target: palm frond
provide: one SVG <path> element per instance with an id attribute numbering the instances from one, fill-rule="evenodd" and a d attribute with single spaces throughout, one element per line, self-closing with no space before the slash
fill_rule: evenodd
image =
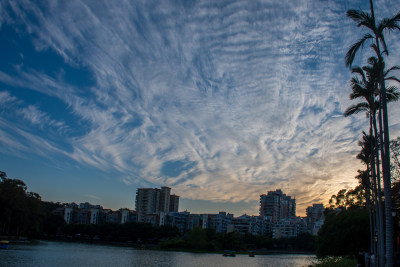
<path id="1" fill-rule="evenodd" d="M 359 98 L 364 98 L 369 102 L 370 99 L 373 94 L 374 93 L 364 87 L 360 85 L 356 84 L 352 88 L 352 92 L 349 96 L 350 100 L 353 100 Z"/>
<path id="2" fill-rule="evenodd" d="M 388 76 L 390 77 L 386 77 L 385 80 L 389 80 L 396 81 L 400 83 L 400 79 L 396 77 L 392 76 Z"/>
<path id="3" fill-rule="evenodd" d="M 358 86 L 363 87 L 363 82 L 359 80 L 359 78 L 357 76 L 353 76 L 350 81 L 350 82 L 352 89 L 353 90 L 354 90 L 353 87 Z"/>
<path id="4" fill-rule="evenodd" d="M 369 64 L 373 67 L 377 65 L 378 63 L 378 58 L 374 57 L 376 56 L 372 56 L 370 57 L 369 57 L 367 61 L 368 63 Z M 374 43 L 373 45 L 375 47 L 376 47 Z"/>
<path id="5" fill-rule="evenodd" d="M 369 94 L 370 94 L 366 88 L 365 89 L 364 83 L 360 82 L 358 78 L 356 77 L 352 77 L 351 82 L 351 88 L 352 92 L 349 96 L 350 100 L 353 100 L 361 97 L 366 98 L 367 98 Z"/>
<path id="6" fill-rule="evenodd" d="M 397 90 L 397 87 L 395 86 L 391 86 L 387 88 L 386 91 L 387 102 L 394 102 L 398 101 L 400 94 Z"/>
<path id="7" fill-rule="evenodd" d="M 388 75 L 389 73 L 390 72 L 394 70 L 400 70 L 400 66 L 396 65 L 394 66 L 393 66 L 387 70 L 386 71 L 384 74 L 384 76 Z"/>
<path id="8" fill-rule="evenodd" d="M 370 47 L 374 50 L 376 55 L 378 56 L 382 56 L 382 52 L 381 54 L 380 51 L 376 45 L 375 43 L 371 43 Z"/>
<path id="9" fill-rule="evenodd" d="M 381 43 L 383 47 L 382 55 L 383 54 L 389 55 L 389 54 L 386 43 L 383 33 L 378 33 L 378 38 Z"/>
<path id="10" fill-rule="evenodd" d="M 359 74 L 362 78 L 362 79 L 364 82 L 366 78 L 365 75 L 363 68 L 357 66 L 357 67 L 352 68 L 351 71 L 352 73 Z"/>
<path id="11" fill-rule="evenodd" d="M 374 25 L 372 16 L 368 13 L 365 12 L 361 10 L 360 10 L 351 9 L 346 12 L 347 17 L 351 18 L 354 21 L 359 25 L 356 26 L 361 27 L 359 26 L 364 26 L 371 29 L 372 30 L 374 30 Z"/>
<path id="12" fill-rule="evenodd" d="M 390 31 L 397 29 L 399 29 L 400 31 L 400 25 L 398 24 L 400 21 L 400 13 L 399 11 L 396 15 L 391 18 L 387 18 L 383 19 L 382 20 L 379 24 L 377 28 L 377 31 L 381 33 L 386 29 Z"/>
<path id="13" fill-rule="evenodd" d="M 368 97 L 366 93 L 364 92 L 367 90 L 360 90 L 356 91 L 352 91 L 354 92 L 349 95 L 350 100 L 354 100 L 360 98 L 366 98 Z"/>
<path id="14" fill-rule="evenodd" d="M 350 116 L 354 114 L 357 114 L 361 112 L 369 112 L 369 107 L 368 103 L 364 102 L 363 102 L 351 106 L 345 110 L 344 115 L 346 117 Z"/>
<path id="15" fill-rule="evenodd" d="M 345 59 L 345 63 L 347 67 L 351 67 L 352 63 L 353 63 L 355 56 L 359 49 L 362 48 L 366 40 L 373 38 L 374 37 L 370 34 L 365 34 L 359 41 L 352 45 L 346 54 Z"/>
<path id="16" fill-rule="evenodd" d="M 376 29 L 375 33 L 380 41 L 384 49 L 383 54 L 384 52 L 387 56 L 389 54 L 388 51 L 384 36 L 383 34 L 386 29 L 390 31 L 397 29 L 399 29 L 400 31 L 400 27 L 398 23 L 399 21 L 400 23 L 400 12 L 393 17 L 391 18 L 386 18 L 382 20 L 381 20 Z"/>
<path id="17" fill-rule="evenodd" d="M 376 66 L 364 66 L 363 69 L 365 71 L 367 80 L 366 78 L 365 84 L 371 84 L 376 81 L 377 73 Z"/>

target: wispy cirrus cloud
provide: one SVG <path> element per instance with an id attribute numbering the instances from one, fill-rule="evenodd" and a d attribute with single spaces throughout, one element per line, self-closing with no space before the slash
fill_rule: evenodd
<path id="1" fill-rule="evenodd" d="M 48 137 L 41 132 L 36 134 L 15 123 L 21 137 L 29 141 L 31 146 L 62 155 L 105 172 L 113 170 L 120 172 L 124 184 L 136 186 L 168 185 L 185 198 L 219 201 L 255 201 L 261 193 L 280 187 L 301 201 L 301 208 L 314 202 L 324 201 L 340 188 L 352 186 L 356 182 L 353 178 L 360 165 L 354 157 L 358 150 L 356 142 L 365 126 L 363 118 L 345 118 L 340 115 L 349 104 L 348 72 L 344 67 L 344 53 L 354 40 L 355 27 L 343 14 L 351 6 L 345 1 L 303 1 L 202 1 L 185 2 L 167 1 L 160 3 L 145 1 L 94 2 L 82 1 L 40 2 L 19 1 L 2 6 L 2 25 L 10 25 L 23 35 L 30 35 L 36 52 L 62 61 L 45 71 L 27 63 L 11 72 L 0 70 L 0 82 L 14 88 L 34 91 L 45 99 L 55 98 L 63 104 L 52 113 L 39 101 L 32 103 L 20 96 L 26 105 L 15 109 L 35 127 L 59 127 L 58 135 Z M 9 90 L 0 93 L 0 98 L 16 100 L 18 95 Z M 25 141 L 7 136 L 2 142 L 3 146 Z M 400 55 L 400 48 L 393 47 L 393 55 Z M 391 124 L 400 125 L 398 118 L 392 118 Z M 61 149 L 57 141 L 63 143 L 69 149 Z M 47 51 L 56 52 L 48 56 Z"/>

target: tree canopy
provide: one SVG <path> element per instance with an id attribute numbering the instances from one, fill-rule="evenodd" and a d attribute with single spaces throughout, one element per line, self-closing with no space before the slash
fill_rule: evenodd
<path id="1" fill-rule="evenodd" d="M 318 257 L 335 256 L 344 256 L 346 255 L 353 256 L 357 255 L 360 251 L 368 251 L 370 244 L 369 235 L 370 231 L 369 226 L 368 212 L 366 208 L 352 207 L 352 208 L 339 210 L 327 209 L 325 213 L 325 221 L 318 234 L 316 242 L 317 248 L 316 253 Z"/>
<path id="2" fill-rule="evenodd" d="M 0 172 L 0 233 L 9 235 L 22 236 L 33 236 L 39 232 L 43 214 L 41 208 L 42 203 L 40 195 L 36 193 L 27 191 L 27 187 L 23 181 L 18 179 L 13 179 L 7 178 L 6 172 Z"/>

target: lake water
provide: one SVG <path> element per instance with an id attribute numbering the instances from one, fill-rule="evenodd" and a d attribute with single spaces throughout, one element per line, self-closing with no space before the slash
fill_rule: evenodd
<path id="1" fill-rule="evenodd" d="M 311 255 L 256 255 L 254 258 L 247 255 L 238 255 L 235 257 L 224 257 L 220 254 L 202 253 L 173 252 L 144 250 L 138 250 L 133 248 L 104 245 L 75 243 L 53 242 L 42 241 L 34 245 L 24 244 L 11 244 L 8 250 L 0 250 L 0 266 L 41 266 L 45 267 L 50 266 L 59 267 L 70 266 L 74 267 L 83 266 L 94 266 L 98 267 L 107 266 L 150 266 L 148 267 L 156 266 L 165 267 L 204 266 L 208 267 L 219 266 L 239 267 L 268 266 L 307 266 L 315 261 L 315 257 Z"/>

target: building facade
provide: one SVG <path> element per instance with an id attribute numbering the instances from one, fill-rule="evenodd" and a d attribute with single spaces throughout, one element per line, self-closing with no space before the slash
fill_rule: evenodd
<path id="1" fill-rule="evenodd" d="M 162 187 L 161 189 L 155 188 L 141 188 L 137 189 L 135 206 L 136 205 L 137 218 L 138 222 L 145 222 L 149 220 L 149 215 L 156 215 L 160 217 L 161 213 L 164 217 L 164 215 L 171 211 L 177 212 L 179 207 L 179 196 L 171 195 L 171 188 L 167 187 Z M 165 218 L 158 218 L 158 222 L 163 222 Z M 154 220 L 151 221 L 154 222 Z"/>
<path id="2" fill-rule="evenodd" d="M 147 188 L 139 188 L 138 190 L 137 188 L 136 199 L 136 203 L 135 201 L 137 216 L 138 214 L 138 221 L 141 222 L 145 222 L 145 215 L 154 214 L 155 214 L 159 213 L 160 209 L 160 191 L 159 189 Z"/>
<path id="3" fill-rule="evenodd" d="M 308 230 L 310 234 L 316 235 L 323 224 L 324 222 L 324 208 L 323 204 L 313 204 L 313 206 L 308 207 L 306 210 L 307 218 L 306 216 L 307 222 Z"/>
<path id="4" fill-rule="evenodd" d="M 270 219 L 274 223 L 282 219 L 287 218 L 296 217 L 296 200 L 291 198 L 291 196 L 286 196 L 279 188 L 275 191 L 270 191 L 266 194 L 260 195 L 260 210 L 259 214 L 260 218 L 266 218 Z"/>
<path id="5" fill-rule="evenodd" d="M 89 203 L 81 203 L 79 206 L 74 203 L 72 203 L 64 206 L 53 211 L 53 214 L 57 215 L 62 216 L 67 224 L 98 224 L 111 223 L 124 224 L 124 223 L 136 221 L 136 212 L 128 209 L 122 209 L 115 211 L 109 209 L 105 209 L 98 205 L 92 205 Z"/>
<path id="6" fill-rule="evenodd" d="M 178 212 L 179 204 L 179 196 L 172 194 L 174 195 L 170 195 L 170 201 L 169 208 L 169 212 Z"/>

